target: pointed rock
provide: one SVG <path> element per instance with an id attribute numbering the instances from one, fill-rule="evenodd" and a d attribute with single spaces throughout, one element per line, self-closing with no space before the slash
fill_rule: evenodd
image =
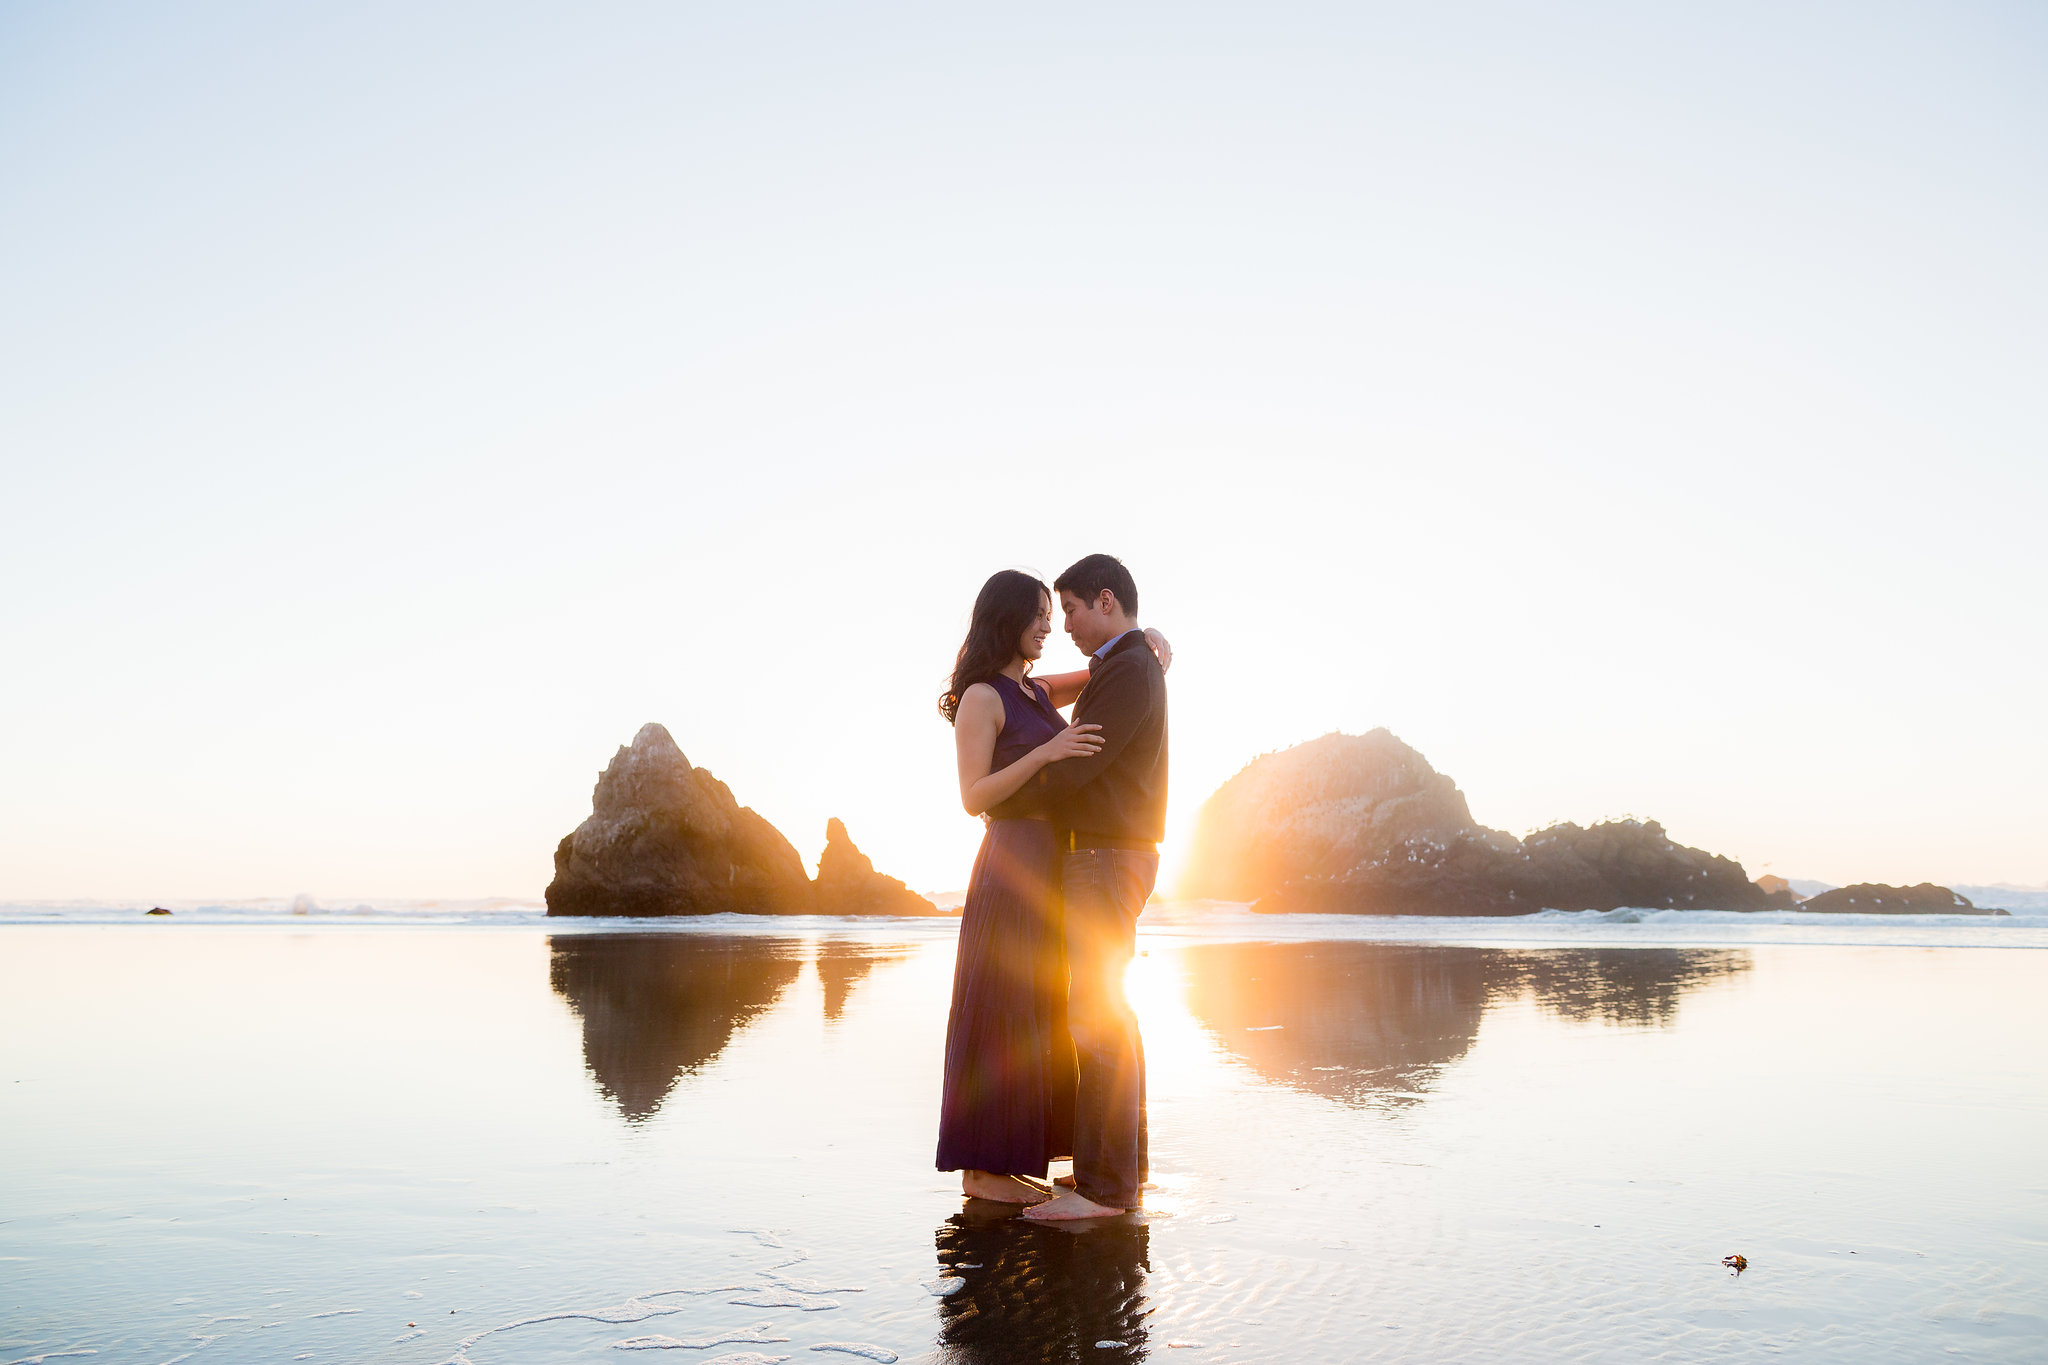
<path id="1" fill-rule="evenodd" d="M 728 788 L 706 770 L 692 767 L 665 727 L 651 722 L 617 753 L 596 782 L 592 814 L 557 846 L 554 879 L 545 892 L 549 915 L 689 915 L 731 912 L 760 914 L 802 913 L 809 909 L 810 889 L 799 854 L 771 824 L 752 810 L 739 805 Z"/>
<path id="2" fill-rule="evenodd" d="M 909 890 L 904 882 L 876 872 L 870 859 L 853 844 L 842 821 L 835 817 L 828 820 L 826 844 L 820 858 L 814 890 L 816 913 L 829 914 L 933 915 L 942 913 L 931 901 Z"/>

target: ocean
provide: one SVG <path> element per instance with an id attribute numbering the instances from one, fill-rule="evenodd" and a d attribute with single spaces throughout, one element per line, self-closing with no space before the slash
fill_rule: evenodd
<path id="1" fill-rule="evenodd" d="M 1154 1170 L 1144 1213 L 1094 1226 L 1040 1227 L 963 1199 L 930 1161 L 954 931 L 952 920 L 549 921 L 523 901 L 316 906 L 303 900 L 239 905 L 6 907 L 0 927 L 0 1365 L 74 1358 L 121 1365 L 290 1360 L 458 1365 L 651 1358 L 681 1361 L 1248 1361 L 2036 1360 L 2048 1340 L 2048 915 L 1972 919 L 1614 912 L 1464 921 L 1270 917 L 1212 904 L 1148 909 L 1129 985 L 1147 1034 Z"/>

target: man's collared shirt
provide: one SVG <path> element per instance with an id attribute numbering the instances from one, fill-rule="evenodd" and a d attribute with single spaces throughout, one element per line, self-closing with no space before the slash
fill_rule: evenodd
<path id="1" fill-rule="evenodd" d="M 1134 628 L 1121 633 L 1104 644 L 1095 651 L 1091 659 L 1090 667 L 1092 672 L 1094 662 L 1105 659 L 1118 643 L 1129 634 L 1140 633 L 1140 628 Z"/>

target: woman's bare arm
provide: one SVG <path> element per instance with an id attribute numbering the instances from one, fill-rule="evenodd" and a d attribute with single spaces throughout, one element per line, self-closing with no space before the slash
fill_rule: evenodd
<path id="1" fill-rule="evenodd" d="M 1033 680 L 1045 686 L 1054 708 L 1064 708 L 1072 704 L 1078 697 L 1090 676 L 1086 669 L 1061 674 L 1045 675 L 1034 675 Z"/>
<path id="2" fill-rule="evenodd" d="M 971 815 L 980 815 L 1021 789 L 1025 782 L 1046 766 L 1061 759 L 1095 752 L 1101 745 L 1098 725 L 1071 726 L 1000 771 L 991 771 L 995 744 L 1004 724 L 1003 702 L 992 686 L 975 683 L 960 700 L 955 721 L 957 764 L 963 808 Z"/>

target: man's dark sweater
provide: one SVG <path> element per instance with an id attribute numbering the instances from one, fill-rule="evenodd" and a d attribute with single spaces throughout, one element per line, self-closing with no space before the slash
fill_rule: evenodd
<path id="1" fill-rule="evenodd" d="M 1091 756 L 1065 759 L 1045 767 L 1012 796 L 989 812 L 998 817 L 1045 813 L 1082 839 L 1090 835 L 1127 842 L 1154 844 L 1163 838 L 1168 776 L 1167 704 L 1164 672 L 1143 633 L 1134 629 L 1117 640 L 1104 657 L 1090 660 L 1090 678 L 1076 702 L 1073 722 L 1101 725 L 1102 748 Z"/>

